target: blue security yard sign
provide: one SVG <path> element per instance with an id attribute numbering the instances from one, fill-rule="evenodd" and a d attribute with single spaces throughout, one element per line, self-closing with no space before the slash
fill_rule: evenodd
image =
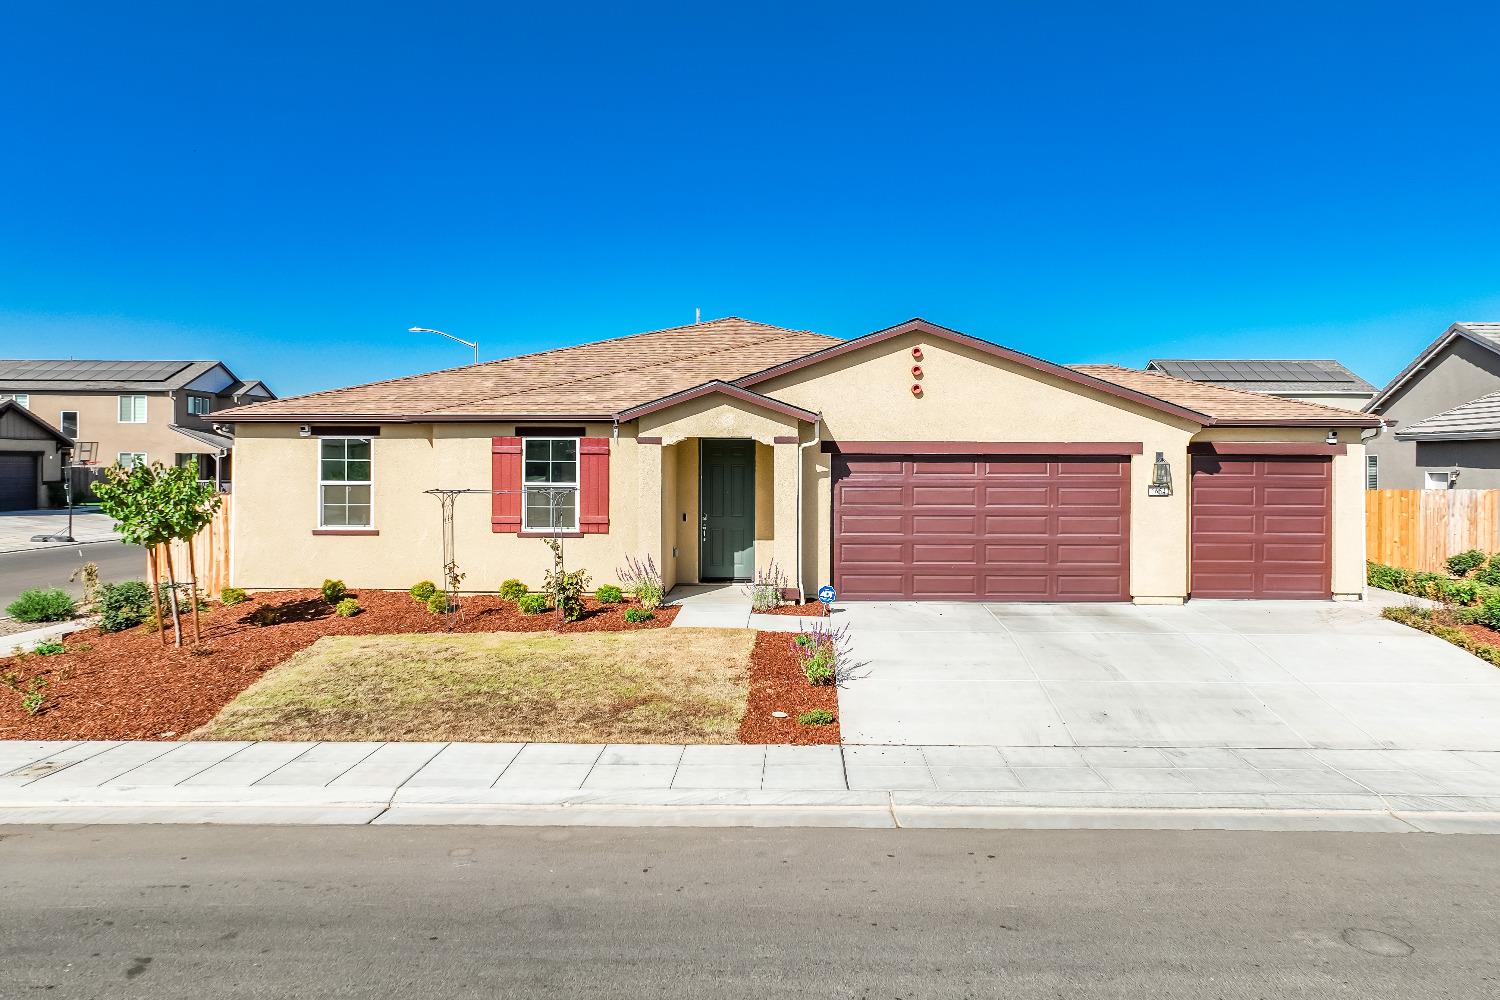
<path id="1" fill-rule="evenodd" d="M 834 602 L 836 598 L 836 593 L 835 588 L 830 585 L 822 585 L 817 592 L 817 599 L 826 606 Z"/>

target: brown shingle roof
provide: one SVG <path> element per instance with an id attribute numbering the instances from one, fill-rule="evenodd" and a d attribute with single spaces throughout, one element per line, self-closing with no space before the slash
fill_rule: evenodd
<path id="1" fill-rule="evenodd" d="M 1344 409 L 1272 396 L 1261 393 L 1224 387 L 1113 365 L 1088 364 L 1071 366 L 1075 371 L 1200 412 L 1212 418 L 1216 426 L 1377 426 L 1381 423 L 1378 418 Z"/>
<path id="2" fill-rule="evenodd" d="M 527 416 L 608 417 L 616 412 L 715 380 L 732 380 L 839 342 L 836 338 L 729 317 L 697 324 L 660 330 L 459 368 L 259 403 L 214 414 L 216 421 L 334 418 L 426 418 L 447 420 Z"/>

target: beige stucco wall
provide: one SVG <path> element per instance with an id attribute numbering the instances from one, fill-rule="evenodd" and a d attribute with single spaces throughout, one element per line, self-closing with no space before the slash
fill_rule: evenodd
<path id="1" fill-rule="evenodd" d="M 104 465 L 113 464 L 120 452 L 145 452 L 150 460 L 173 464 L 176 454 L 211 454 L 215 450 L 169 428 L 171 423 L 210 429 L 209 424 L 186 412 L 186 394 L 179 392 L 176 399 L 164 393 L 135 393 L 147 397 L 147 422 L 139 424 L 119 423 L 118 393 L 76 393 L 30 392 L 30 410 L 55 427 L 60 427 L 60 415 L 63 410 L 77 411 L 79 416 L 78 440 L 96 442 L 98 446 L 95 460 Z"/>
<path id="2" fill-rule="evenodd" d="M 491 438 L 515 433 L 512 424 L 387 424 L 373 443 L 373 522 L 380 535 L 316 535 L 318 439 L 299 437 L 295 425 L 242 424 L 238 431 L 231 576 L 235 585 L 255 589 L 315 586 L 326 578 L 342 578 L 352 587 L 404 589 L 422 578 L 440 581 L 442 558 L 440 509 L 437 499 L 422 492 L 433 487 L 491 490 Z M 659 457 L 662 448 L 639 446 L 625 433 L 611 445 L 610 474 L 611 514 L 610 531 L 565 540 L 568 568 L 584 568 L 596 584 L 614 581 L 626 554 L 653 554 L 661 564 L 659 506 L 655 498 L 661 495 L 659 464 L 638 462 L 640 452 Z M 539 538 L 491 532 L 491 497 L 471 494 L 457 497 L 455 525 L 456 558 L 469 591 L 494 591 L 505 578 L 516 577 L 537 588 L 551 563 L 550 552 Z M 651 498 L 649 519 L 637 518 L 643 488 Z M 609 436 L 608 424 L 587 426 L 588 436 Z"/>

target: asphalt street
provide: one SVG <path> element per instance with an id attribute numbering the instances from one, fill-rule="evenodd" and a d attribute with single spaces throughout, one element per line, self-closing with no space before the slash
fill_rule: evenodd
<path id="1" fill-rule="evenodd" d="M 145 552 L 140 547 L 126 545 L 118 541 L 103 541 L 0 554 L 0 612 L 24 590 L 35 587 L 61 587 L 78 597 L 83 593 L 80 582 L 69 583 L 69 576 L 90 560 L 99 564 L 102 578 L 106 582 L 145 578 Z"/>
<path id="2" fill-rule="evenodd" d="M 0 828 L 0 994 L 9 997 L 654 997 L 1361 998 L 1493 997 L 1500 993 L 1500 855 L 1494 838 L 1427 835 L 1165 832 L 878 831 L 415 827 L 320 828 L 87 826 Z"/>

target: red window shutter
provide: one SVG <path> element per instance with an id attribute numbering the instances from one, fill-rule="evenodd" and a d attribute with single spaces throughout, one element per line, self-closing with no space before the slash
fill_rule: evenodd
<path id="1" fill-rule="evenodd" d="M 580 504 L 579 529 L 582 534 L 607 533 L 609 529 L 609 463 L 610 439 L 606 437 L 588 437 L 580 440 Z"/>
<path id="2" fill-rule="evenodd" d="M 492 494 L 492 531 L 496 533 L 515 533 L 521 530 L 522 445 L 520 437 L 494 437 L 492 441 L 492 490 L 498 491 Z"/>

